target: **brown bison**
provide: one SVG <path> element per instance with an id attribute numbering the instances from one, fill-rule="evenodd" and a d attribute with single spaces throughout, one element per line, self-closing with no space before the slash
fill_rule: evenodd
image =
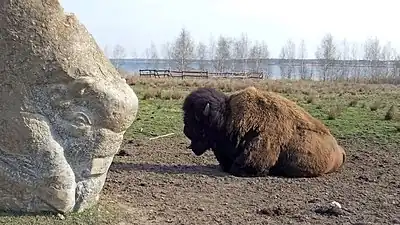
<path id="1" fill-rule="evenodd" d="M 263 92 L 253 87 L 248 87 L 229 96 L 212 88 L 199 88 L 190 93 L 185 99 L 183 104 L 184 120 L 184 134 L 192 141 L 189 147 L 198 157 L 208 150 L 212 150 L 222 170 L 235 176 L 258 176 L 271 175 L 291 177 L 313 177 L 337 171 L 342 167 L 346 156 L 345 152 L 324 124 L 312 116 L 294 102 L 271 92 Z"/>

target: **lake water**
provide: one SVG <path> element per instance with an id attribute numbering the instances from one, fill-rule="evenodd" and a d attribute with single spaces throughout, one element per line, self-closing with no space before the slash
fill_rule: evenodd
<path id="1" fill-rule="evenodd" d="M 277 59 L 268 59 L 268 61 L 262 63 L 259 67 L 266 73 L 268 73 L 270 78 L 275 79 L 279 79 L 282 74 L 282 70 L 287 71 L 289 67 L 286 65 L 293 64 L 292 73 L 292 77 L 295 78 L 300 77 L 301 65 L 304 65 L 306 76 L 315 80 L 319 80 L 321 73 L 321 65 L 316 59 L 295 60 L 291 63 Z M 330 67 L 328 73 L 333 74 L 339 74 L 345 70 L 349 77 L 356 75 L 366 76 L 373 71 L 379 70 L 382 72 L 387 72 L 389 67 L 394 71 L 398 70 L 393 67 L 395 62 L 380 62 L 379 66 L 371 66 L 370 62 L 362 61 L 364 60 L 352 61 L 336 61 L 334 65 Z M 110 59 L 114 65 L 128 72 L 137 72 L 141 69 L 168 69 L 175 70 L 173 60 L 167 60 L 161 59 L 157 60 L 145 59 Z M 211 61 L 204 61 L 194 60 L 189 65 L 190 69 L 199 70 L 201 64 L 204 69 L 210 72 L 216 72 Z M 255 62 L 248 61 L 247 63 L 234 62 L 228 62 L 233 69 L 235 63 L 238 65 L 236 72 L 242 72 L 244 68 L 250 69 L 255 68 Z M 230 68 L 229 72 L 236 71 Z"/>

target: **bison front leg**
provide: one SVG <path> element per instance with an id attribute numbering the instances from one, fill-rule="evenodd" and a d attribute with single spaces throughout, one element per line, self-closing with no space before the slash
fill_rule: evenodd
<path id="1" fill-rule="evenodd" d="M 255 176 L 257 173 L 255 169 L 252 166 L 246 165 L 246 159 L 243 151 L 235 160 L 231 166 L 229 170 L 229 173 L 234 176 L 241 177 L 248 177 Z"/>
<path id="2" fill-rule="evenodd" d="M 244 150 L 234 161 L 230 169 L 230 173 L 235 176 L 246 177 L 266 176 L 269 172 L 270 168 L 275 165 L 276 161 L 277 161 L 279 152 L 275 151 L 274 148 L 270 148 L 269 143 L 260 137 L 256 137 L 246 144 Z"/>

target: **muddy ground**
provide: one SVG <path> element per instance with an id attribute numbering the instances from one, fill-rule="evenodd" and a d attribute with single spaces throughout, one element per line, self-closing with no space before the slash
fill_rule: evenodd
<path id="1" fill-rule="evenodd" d="M 185 148 L 187 144 L 186 139 L 166 137 L 158 140 L 125 143 L 122 147 L 126 155 L 116 157 L 110 169 L 103 193 L 103 198 L 111 199 L 129 213 L 126 224 L 400 224 L 400 160 L 398 147 L 394 145 L 384 145 L 355 139 L 351 140 L 338 140 L 347 149 L 347 161 L 341 172 L 317 178 L 293 179 L 272 177 L 256 178 L 239 178 L 228 175 L 220 171 L 211 152 L 198 158 Z M 342 210 L 329 209 L 329 205 L 334 200 L 342 205 Z"/>

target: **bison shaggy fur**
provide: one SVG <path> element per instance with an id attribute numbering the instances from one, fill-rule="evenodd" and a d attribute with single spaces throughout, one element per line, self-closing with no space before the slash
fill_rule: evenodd
<path id="1" fill-rule="evenodd" d="M 264 92 L 253 87 L 249 87 L 228 96 L 219 90 L 203 87 L 192 91 L 185 99 L 183 105 L 184 133 L 191 143 L 189 147 L 198 157 L 211 148 L 222 170 L 235 176 L 260 176 L 271 175 L 291 177 L 314 177 L 338 171 L 345 161 L 346 155 L 344 150 L 338 143 L 327 127 L 319 120 L 313 117 L 302 108 L 292 101 L 272 92 Z"/>

